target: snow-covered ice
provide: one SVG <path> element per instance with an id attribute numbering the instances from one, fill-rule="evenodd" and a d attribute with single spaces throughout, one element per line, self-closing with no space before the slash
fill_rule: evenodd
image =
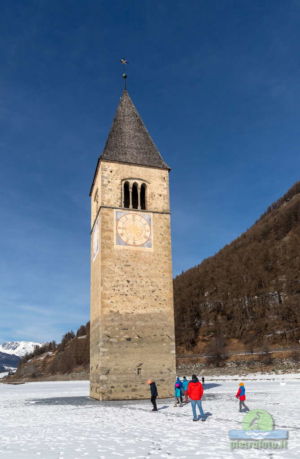
<path id="1" fill-rule="evenodd" d="M 228 436 L 229 429 L 242 429 L 241 424 L 244 414 L 238 412 L 238 401 L 234 398 L 240 377 L 210 378 L 206 381 L 205 398 L 202 403 L 206 413 L 211 413 L 205 422 L 192 422 L 191 408 L 189 404 L 182 407 L 173 407 L 173 400 L 158 400 L 158 413 L 152 413 L 150 401 L 114 402 L 98 402 L 88 398 L 88 381 L 58 382 L 39 382 L 20 385 L 10 385 L 0 384 L 0 457 L 19 459 L 47 458 L 64 459 L 100 458 L 195 458 L 199 457 L 212 458 L 300 458 L 300 375 L 265 376 L 261 375 L 243 378 L 247 392 L 247 403 L 250 409 L 258 408 L 266 410 L 274 417 L 277 429 L 287 429 L 289 433 L 288 450 L 241 450 L 231 451 Z"/>

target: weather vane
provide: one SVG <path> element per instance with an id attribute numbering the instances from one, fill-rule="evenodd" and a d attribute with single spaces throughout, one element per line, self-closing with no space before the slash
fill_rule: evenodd
<path id="1" fill-rule="evenodd" d="M 126 83 L 127 75 L 128 74 L 124 73 L 123 72 L 122 77 L 124 80 L 124 88 L 126 91 Z M 128 63 L 127 59 L 123 58 L 121 58 L 120 61 L 122 65 L 127 65 Z"/>

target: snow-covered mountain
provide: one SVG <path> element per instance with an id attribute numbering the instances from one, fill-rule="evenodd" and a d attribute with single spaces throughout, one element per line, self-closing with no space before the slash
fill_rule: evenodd
<path id="1" fill-rule="evenodd" d="M 0 352 L 7 353 L 5 354 L 15 355 L 19 357 L 23 357 L 25 354 L 33 352 L 36 346 L 40 347 L 41 343 L 32 342 L 24 341 L 20 341 L 18 342 L 5 342 L 1 345 L 0 346 Z"/>

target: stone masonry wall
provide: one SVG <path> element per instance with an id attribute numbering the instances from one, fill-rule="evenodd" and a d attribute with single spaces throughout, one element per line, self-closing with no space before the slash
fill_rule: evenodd
<path id="1" fill-rule="evenodd" d="M 92 263 L 91 274 L 91 396 L 102 400 L 117 399 L 136 399 L 149 397 L 149 387 L 145 384 L 148 377 L 156 380 L 160 397 L 172 396 L 175 373 L 175 349 L 170 224 L 168 171 L 151 168 L 104 162 L 100 165 L 93 192 L 98 188 L 99 203 L 98 214 L 100 229 L 100 251 Z M 147 184 L 147 211 L 152 212 L 153 234 L 153 247 L 149 249 L 116 246 L 114 230 L 115 220 L 115 209 L 121 209 L 122 190 L 121 181 L 128 178 L 143 179 Z M 92 218 L 97 216 L 97 210 L 92 196 Z"/>

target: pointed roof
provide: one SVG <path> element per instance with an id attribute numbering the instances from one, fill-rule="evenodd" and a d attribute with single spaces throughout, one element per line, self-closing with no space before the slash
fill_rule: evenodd
<path id="1" fill-rule="evenodd" d="M 99 159 L 147 166 L 166 169 L 170 169 L 164 161 L 149 134 L 126 89 L 124 90 L 120 100 L 112 126 L 102 154 Z"/>

